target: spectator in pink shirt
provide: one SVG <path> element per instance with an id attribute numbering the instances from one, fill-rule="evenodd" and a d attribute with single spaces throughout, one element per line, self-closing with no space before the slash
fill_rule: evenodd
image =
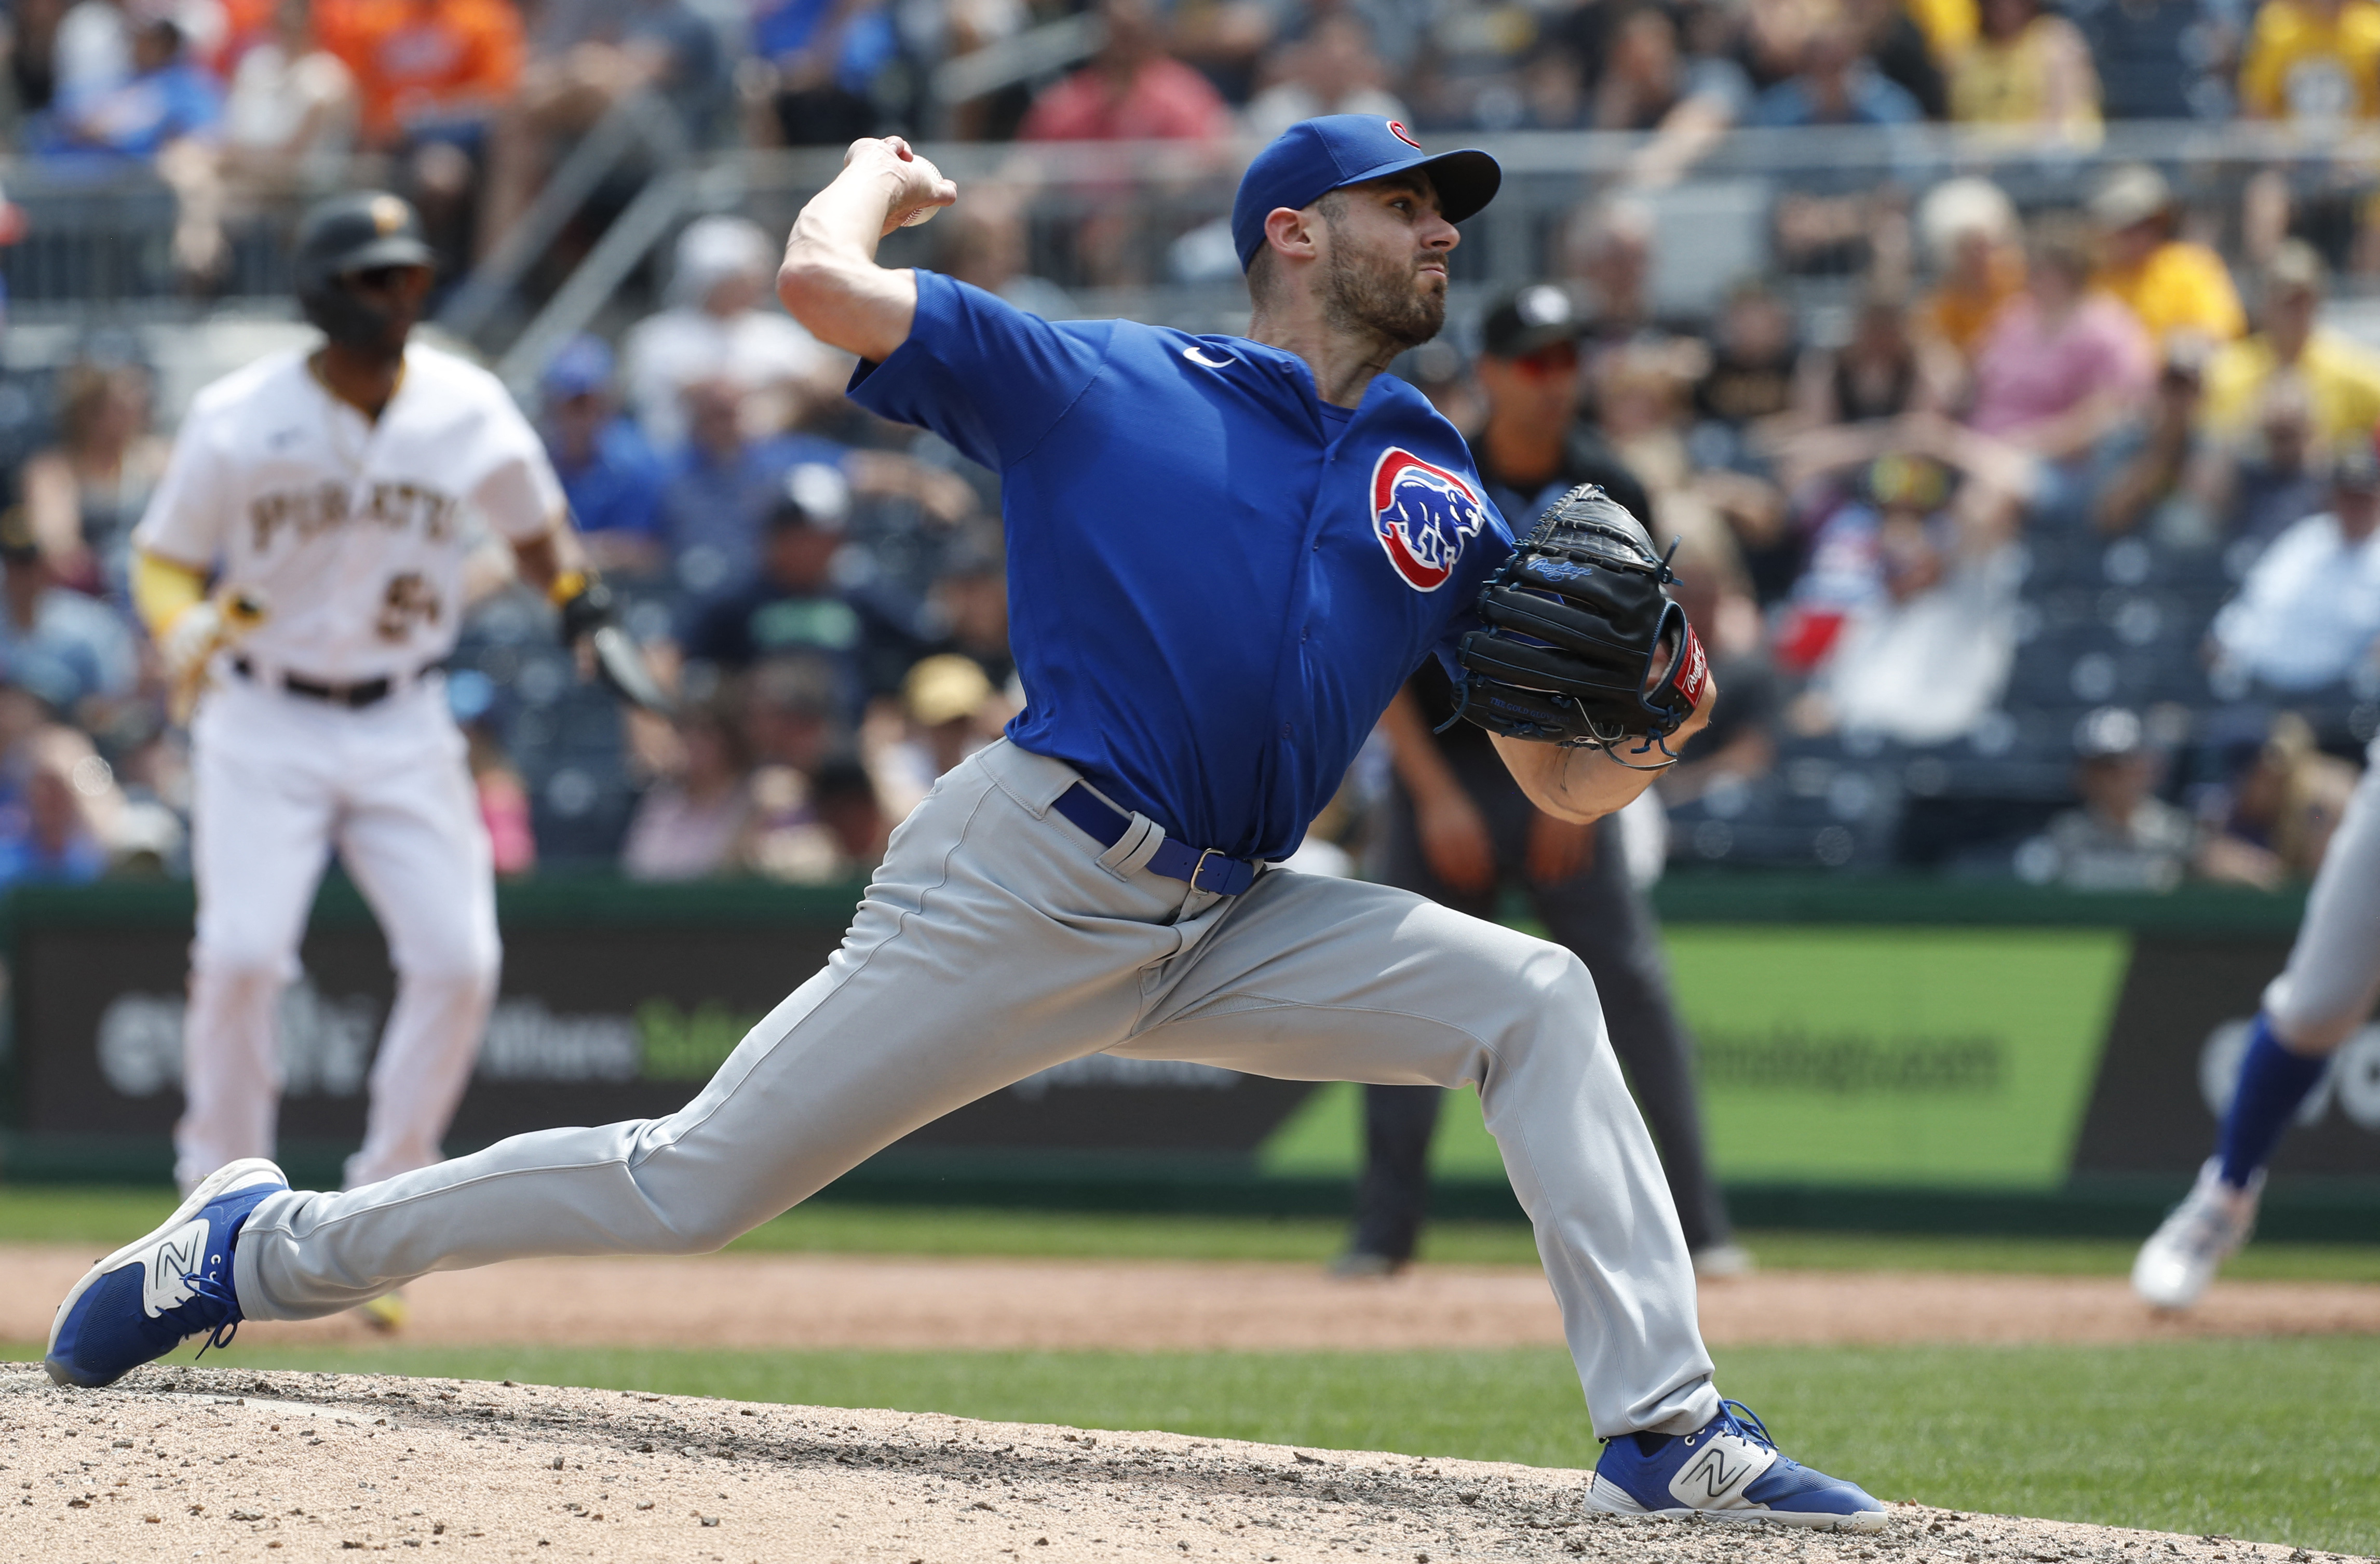
<path id="1" fill-rule="evenodd" d="M 2055 214 L 2039 223 L 2030 241 L 2026 288 L 2005 303 L 1987 330 L 1975 360 L 1973 394 L 1967 422 L 1977 430 L 1998 437 L 2053 465 L 2065 465 L 2085 455 L 2131 414 L 2151 387 L 2155 372 L 2155 348 L 2135 318 L 2117 299 L 2088 291 L 2092 260 L 2087 231 L 2077 218 Z"/>
<path id="2" fill-rule="evenodd" d="M 1167 53 L 1165 19 L 1151 0 L 1102 0 L 1098 10 L 1106 33 L 1099 52 L 1087 66 L 1049 89 L 1033 103 L 1017 134 L 1026 142 L 1170 140 L 1215 145 L 1218 149 L 1232 131 L 1232 114 L 1205 76 Z M 1077 261 L 1091 280 L 1102 285 L 1133 285 L 1148 282 L 1150 261 L 1177 234 L 1150 231 L 1147 210 L 1129 183 L 1078 183 L 1077 193 L 1098 198 L 1075 233 Z"/>
<path id="3" fill-rule="evenodd" d="M 1018 134 L 1022 140 L 1218 139 L 1229 134 L 1232 121 L 1225 103 L 1203 75 L 1166 53 L 1163 18 L 1150 0 L 1103 0 L 1099 10 L 1107 29 L 1105 42 L 1090 64 L 1043 92 L 1027 113 Z"/>

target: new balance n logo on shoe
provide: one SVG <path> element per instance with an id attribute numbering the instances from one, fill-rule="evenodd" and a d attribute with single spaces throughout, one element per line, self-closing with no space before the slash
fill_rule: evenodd
<path id="1" fill-rule="evenodd" d="M 1727 1502 L 1740 1503 L 1742 1489 L 1775 1461 L 1774 1453 L 1745 1441 L 1713 1437 L 1703 1449 L 1682 1465 L 1669 1484 L 1672 1497 L 1697 1509 L 1723 1508 Z"/>
<path id="2" fill-rule="evenodd" d="M 178 1307 L 188 1301 L 193 1289 L 187 1278 L 203 1268 L 210 1225 L 204 1218 L 195 1218 L 160 1240 L 144 1264 L 143 1307 L 148 1316 L 158 1317 L 164 1310 Z"/>

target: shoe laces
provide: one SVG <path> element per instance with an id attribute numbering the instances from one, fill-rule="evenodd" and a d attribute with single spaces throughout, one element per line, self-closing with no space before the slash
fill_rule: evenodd
<path id="1" fill-rule="evenodd" d="M 209 1333 L 197 1356 L 202 1357 L 208 1349 L 228 1349 L 243 1318 L 235 1290 L 227 1279 L 207 1272 L 186 1272 L 182 1279 L 191 1285 L 190 1302 L 201 1302 L 228 1309 L 227 1316 Z"/>
<path id="2" fill-rule="evenodd" d="M 1722 1414 L 1740 1431 L 1758 1443 L 1773 1450 L 1778 1448 L 1760 1418 L 1742 1403 L 1735 1400 L 1722 1399 L 1721 1403 Z"/>

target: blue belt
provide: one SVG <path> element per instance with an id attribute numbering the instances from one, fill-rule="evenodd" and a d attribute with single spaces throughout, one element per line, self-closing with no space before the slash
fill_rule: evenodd
<path id="1" fill-rule="evenodd" d="M 1161 843 L 1145 867 L 1160 875 L 1187 882 L 1196 890 L 1232 897 L 1246 891 L 1257 876 L 1259 865 L 1228 856 L 1217 849 L 1195 849 L 1169 837 Z M 1102 800 L 1085 784 L 1079 782 L 1053 802 L 1057 812 L 1108 849 L 1117 845 L 1130 828 L 1131 817 Z"/>

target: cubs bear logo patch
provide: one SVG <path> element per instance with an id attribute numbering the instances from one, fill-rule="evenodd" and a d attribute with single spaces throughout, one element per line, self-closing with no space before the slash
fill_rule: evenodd
<path id="1" fill-rule="evenodd" d="M 1486 523 L 1484 503 L 1463 479 L 1396 446 L 1385 449 L 1376 465 L 1370 484 L 1375 533 L 1396 573 L 1415 591 L 1435 591 L 1453 575 L 1466 540 L 1477 534 Z"/>

